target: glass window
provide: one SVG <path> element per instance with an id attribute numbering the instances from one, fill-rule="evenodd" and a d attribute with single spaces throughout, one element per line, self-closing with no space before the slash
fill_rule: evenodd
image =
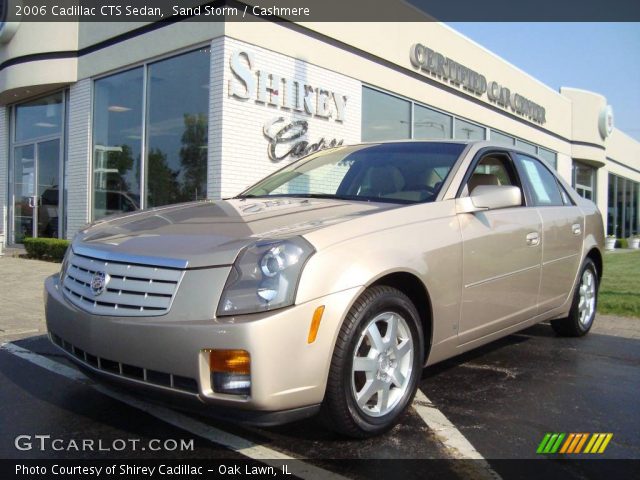
<path id="1" fill-rule="evenodd" d="M 617 235 L 616 212 L 616 201 L 617 193 L 616 194 L 617 181 L 616 183 L 617 178 L 615 175 L 609 174 L 608 179 L 608 193 L 607 216 L 607 235 Z"/>
<path id="2" fill-rule="evenodd" d="M 362 137 L 363 141 L 376 141 L 409 139 L 411 135 L 411 117 L 411 103 L 407 101 L 369 88 L 363 87 L 362 110 Z"/>
<path id="3" fill-rule="evenodd" d="M 151 64 L 148 73 L 147 160 L 146 164 L 147 202 L 146 207 L 151 207 L 206 198 L 207 168 L 209 62 L 210 54 L 208 50 L 203 49 Z"/>
<path id="4" fill-rule="evenodd" d="M 522 150 L 532 154 L 537 154 L 537 149 L 536 145 L 517 139 L 516 142 L 516 147 Z"/>
<path id="5" fill-rule="evenodd" d="M 536 159 L 523 155 L 518 154 L 517 158 L 530 189 L 533 201 L 536 206 L 562 206 L 564 203 L 558 184 L 553 174 Z"/>
<path id="6" fill-rule="evenodd" d="M 414 130 L 413 134 L 415 139 L 448 139 L 452 138 L 451 123 L 452 125 L 452 117 L 448 115 L 415 104 L 414 109 Z"/>
<path id="7" fill-rule="evenodd" d="M 515 145 L 515 138 L 494 130 L 491 130 L 490 135 L 490 139 L 493 141 L 504 145 L 513 146 Z"/>
<path id="8" fill-rule="evenodd" d="M 93 218 L 97 219 L 110 214 L 198 199 L 206 198 L 210 49 L 201 49 L 97 80 L 94 86 L 94 205 Z M 146 112 L 143 112 L 143 99 L 145 68 L 147 85 Z M 142 191 L 146 196 L 146 202 L 141 201 Z M 145 185 L 141 185 L 141 177 L 145 178 Z M 147 125 L 143 131 L 143 121 Z M 146 158 L 141 158 L 144 150 Z"/>
<path id="9" fill-rule="evenodd" d="M 632 202 L 633 207 L 632 224 L 632 230 L 631 234 L 634 235 L 640 233 L 640 216 L 639 212 L 640 206 L 640 183 L 634 182 L 634 188 Z"/>
<path id="10" fill-rule="evenodd" d="M 538 147 L 538 156 L 544 160 L 553 168 L 557 170 L 557 154 L 554 152 L 550 150 L 545 149 L 541 147 Z"/>
<path id="11" fill-rule="evenodd" d="M 595 190 L 596 171 L 593 167 L 577 162 L 573 162 L 573 186 L 579 195 L 590 200 L 595 200 Z"/>
<path id="12" fill-rule="evenodd" d="M 140 207 L 140 172 L 142 132 L 143 68 L 138 68 L 97 80 L 94 85 L 93 139 L 94 145 L 93 174 L 93 218 L 98 219 L 110 214 L 134 210 Z"/>
<path id="13" fill-rule="evenodd" d="M 61 91 L 59 93 L 25 103 L 16 106 L 16 113 L 15 142 L 21 142 L 39 137 L 60 134 L 62 130 L 63 95 Z"/>
<path id="14" fill-rule="evenodd" d="M 455 120 L 455 138 L 463 140 L 485 140 L 485 130 L 484 128 L 457 118 Z"/>
<path id="15" fill-rule="evenodd" d="M 277 197 L 288 196 L 310 198 L 335 198 L 353 200 L 398 203 L 413 203 L 434 201 L 443 183 L 465 146 L 457 143 L 415 143 L 396 143 L 376 145 L 360 145 L 319 152 L 294 163 L 266 178 L 242 195 L 256 197 Z"/>
<path id="16" fill-rule="evenodd" d="M 626 178 L 626 185 L 624 197 L 624 237 L 630 237 L 632 229 L 631 221 L 633 212 L 632 199 L 632 191 L 634 182 Z"/>
<path id="17" fill-rule="evenodd" d="M 619 238 L 625 238 L 624 223 L 625 206 L 624 199 L 625 195 L 626 179 L 622 177 L 617 177 L 616 200 L 616 236 Z"/>
<path id="18" fill-rule="evenodd" d="M 485 157 L 480 160 L 468 182 L 468 191 L 471 193 L 476 186 L 487 185 L 505 185 L 509 186 L 518 185 L 514 174 L 512 164 L 506 156 L 492 154 Z"/>

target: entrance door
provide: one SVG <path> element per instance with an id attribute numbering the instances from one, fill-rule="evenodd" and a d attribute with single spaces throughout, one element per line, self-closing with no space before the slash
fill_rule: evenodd
<path id="1" fill-rule="evenodd" d="M 14 148 L 14 243 L 21 243 L 25 237 L 39 237 L 58 238 L 60 230 L 60 197 L 61 193 L 60 184 L 60 139 L 55 139 L 19 146 Z"/>

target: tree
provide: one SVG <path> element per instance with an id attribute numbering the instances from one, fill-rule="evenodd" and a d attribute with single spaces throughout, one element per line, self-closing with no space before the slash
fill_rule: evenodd
<path id="1" fill-rule="evenodd" d="M 201 199 L 206 197 L 207 170 L 207 154 L 208 122 L 207 115 L 203 113 L 196 114 L 184 114 L 184 122 L 185 128 L 181 139 L 183 147 L 180 150 L 180 159 L 183 170 L 183 180 L 182 185 L 181 200 L 185 201 Z"/>
<path id="2" fill-rule="evenodd" d="M 175 203 L 180 202 L 180 191 L 178 179 L 179 172 L 171 169 L 168 164 L 167 159 L 167 155 L 157 148 L 149 150 L 147 166 L 147 192 L 148 206 L 150 207 Z"/>

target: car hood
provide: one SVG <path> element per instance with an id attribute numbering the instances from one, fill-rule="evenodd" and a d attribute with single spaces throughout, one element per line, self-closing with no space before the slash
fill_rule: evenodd
<path id="1" fill-rule="evenodd" d="M 153 264 L 153 258 L 168 258 L 187 262 L 189 268 L 232 264 L 239 252 L 245 246 L 261 239 L 279 239 L 307 233 L 357 217 L 392 208 L 398 208 L 398 204 L 347 201 L 330 199 L 313 199 L 281 197 L 270 199 L 238 199 L 194 202 L 147 210 L 121 216 L 106 218 L 82 230 L 74 241 L 74 247 L 77 251 L 98 250 L 101 256 L 131 255 L 139 257 L 138 262 Z"/>

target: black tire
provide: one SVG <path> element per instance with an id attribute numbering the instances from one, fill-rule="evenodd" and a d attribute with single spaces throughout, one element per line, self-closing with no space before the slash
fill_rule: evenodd
<path id="1" fill-rule="evenodd" d="M 325 396 L 321 411 L 321 417 L 327 427 L 343 435 L 355 438 L 365 438 L 381 434 L 393 427 L 413 400 L 421 374 L 423 359 L 423 335 L 418 312 L 409 298 L 399 290 L 386 286 L 375 286 L 365 291 L 350 309 L 339 333 L 332 358 Z M 365 331 L 370 332 L 372 324 L 376 329 L 383 328 L 384 332 L 377 330 L 389 348 L 381 355 L 372 360 L 378 369 L 375 377 L 371 377 L 369 372 L 354 372 L 354 355 L 368 349 L 371 356 L 379 350 L 373 348 Z M 365 406 L 358 406 L 355 389 L 358 383 L 369 382 L 369 378 L 388 392 L 374 393 Z M 393 335 L 389 330 L 391 321 L 395 321 L 397 334 Z M 407 376 L 396 376 L 394 372 L 402 370 Z M 379 408 L 378 416 L 371 416 L 377 413 L 367 410 Z M 379 407 L 372 406 L 374 397 Z M 405 344 L 409 347 L 395 349 Z M 401 386 L 396 387 L 396 381 L 401 382 Z M 365 390 L 365 383 L 359 393 Z M 384 363 L 386 358 L 391 363 Z"/>
<path id="2" fill-rule="evenodd" d="M 571 308 L 568 317 L 551 321 L 551 325 L 553 329 L 558 335 L 568 337 L 579 337 L 588 333 L 592 327 L 596 314 L 598 294 L 599 282 L 598 272 L 594 263 L 590 258 L 586 258 L 583 264 L 578 277 Z M 582 316 L 581 308 L 581 291 L 584 281 L 585 275 L 590 275 L 594 284 L 593 301 L 593 306 L 592 311 L 581 320 Z"/>

